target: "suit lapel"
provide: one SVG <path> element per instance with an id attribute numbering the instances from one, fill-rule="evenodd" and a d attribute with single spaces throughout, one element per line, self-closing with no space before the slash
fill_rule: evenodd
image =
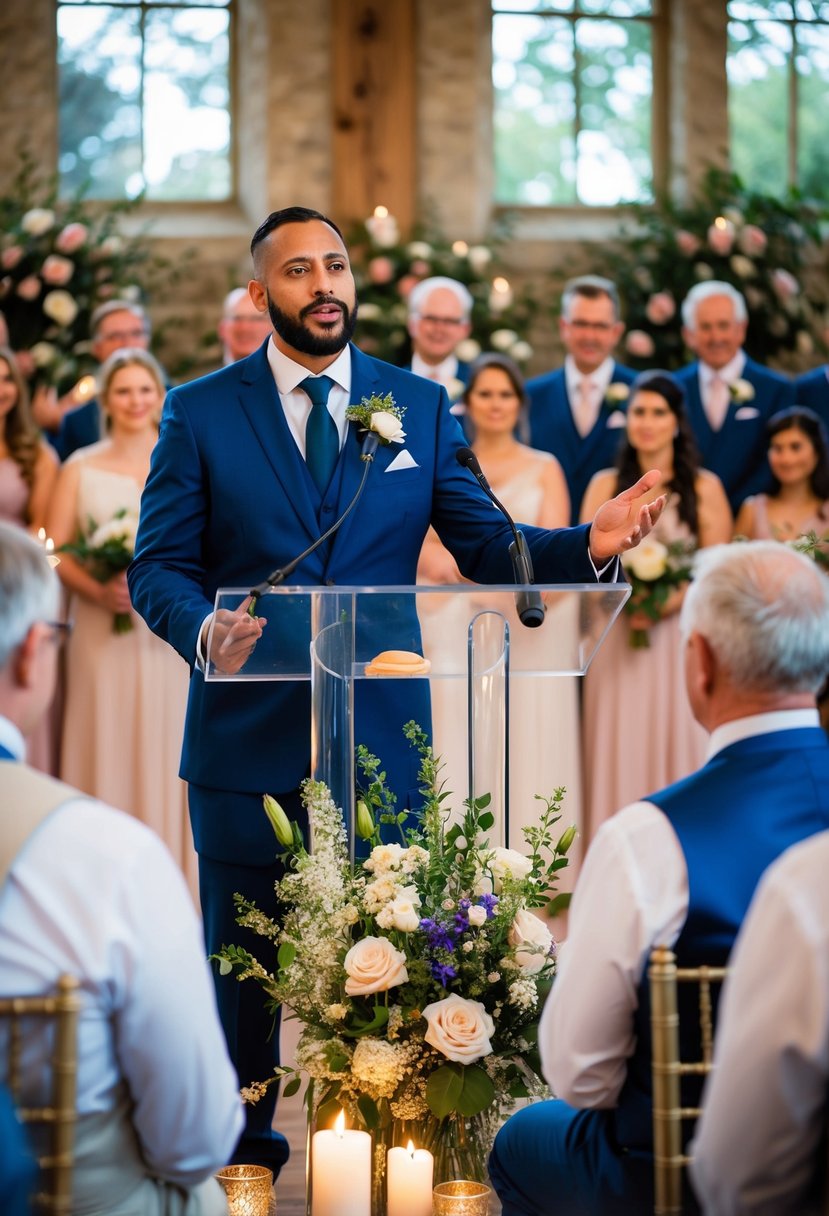
<path id="1" fill-rule="evenodd" d="M 335 480 L 339 476 L 338 498 L 335 519 L 343 512 L 356 492 L 366 465 L 360 458 L 363 436 L 354 422 L 350 424 L 340 455 Z M 360 404 L 363 398 L 378 393 L 383 394 L 383 389 L 379 382 L 380 377 L 375 363 L 352 345 L 351 350 L 351 385 L 350 404 Z M 338 545 L 343 546 L 353 522 L 355 512 L 346 519 L 332 541 L 329 553 L 329 563 Z M 369 469 L 369 477 L 377 475 L 378 469 Z"/>

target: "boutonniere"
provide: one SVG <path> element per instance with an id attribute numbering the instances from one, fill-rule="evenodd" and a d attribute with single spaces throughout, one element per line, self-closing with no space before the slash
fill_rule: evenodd
<path id="1" fill-rule="evenodd" d="M 456 377 L 452 377 L 446 387 L 450 400 L 454 403 L 458 401 L 465 392 L 466 387 L 465 382 Z"/>
<path id="2" fill-rule="evenodd" d="M 755 388 L 747 379 L 739 378 L 729 385 L 729 393 L 732 401 L 738 404 L 749 402 L 755 398 Z"/>
<path id="3" fill-rule="evenodd" d="M 629 399 L 630 389 L 629 385 L 623 382 L 613 382 L 609 384 L 604 397 L 603 406 L 610 413 Z"/>
<path id="4" fill-rule="evenodd" d="M 387 445 L 393 443 L 401 444 L 406 437 L 402 425 L 402 420 L 406 407 L 397 405 L 390 392 L 383 397 L 376 395 L 363 399 L 359 405 L 349 405 L 346 410 L 346 418 L 358 424 L 361 429 L 377 435 L 380 443 Z"/>

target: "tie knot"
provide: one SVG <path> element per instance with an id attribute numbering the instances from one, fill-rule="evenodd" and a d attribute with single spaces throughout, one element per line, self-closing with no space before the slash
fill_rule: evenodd
<path id="1" fill-rule="evenodd" d="M 330 390 L 334 382 L 330 377 L 323 375 L 316 377 L 310 376 L 303 380 L 300 386 L 307 394 L 313 405 L 326 405 L 328 400 Z"/>

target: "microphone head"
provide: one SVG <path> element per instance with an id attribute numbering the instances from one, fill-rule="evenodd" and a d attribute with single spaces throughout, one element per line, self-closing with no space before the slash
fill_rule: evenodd
<path id="1" fill-rule="evenodd" d="M 463 446 L 456 450 L 456 460 L 461 467 L 470 468 L 474 473 L 479 467 L 479 463 L 472 449 L 468 446 Z"/>

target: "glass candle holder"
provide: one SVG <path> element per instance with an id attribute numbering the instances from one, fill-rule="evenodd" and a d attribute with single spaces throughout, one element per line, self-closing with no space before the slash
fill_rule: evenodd
<path id="1" fill-rule="evenodd" d="M 456 1180 L 438 1184 L 433 1191 L 434 1216 L 488 1216 L 491 1193 L 491 1188 L 479 1182 L 462 1180 Z"/>
<path id="2" fill-rule="evenodd" d="M 265 1167 L 253 1165 L 230 1165 L 218 1172 L 215 1177 L 226 1193 L 229 1216 L 268 1216 L 271 1210 L 273 1178 L 272 1171 Z"/>

